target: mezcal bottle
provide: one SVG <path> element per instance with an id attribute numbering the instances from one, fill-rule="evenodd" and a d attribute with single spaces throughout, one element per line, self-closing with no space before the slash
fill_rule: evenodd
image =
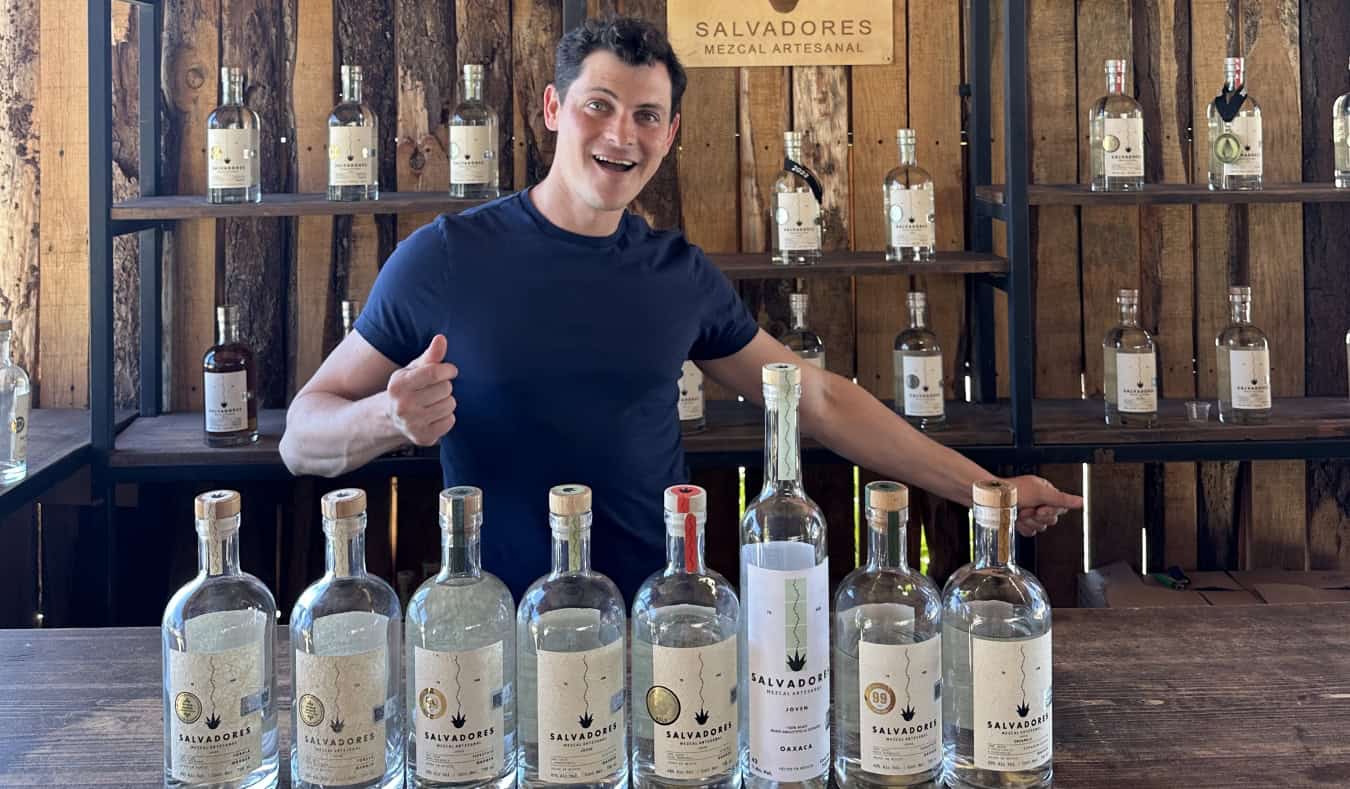
<path id="1" fill-rule="evenodd" d="M 552 571 L 532 584 L 522 597 L 517 616 L 520 754 L 518 772 L 520 789 L 559 783 L 577 789 L 610 789 L 627 785 L 625 641 L 627 624 L 621 593 L 610 579 L 590 568 L 592 493 L 585 485 L 561 485 L 550 489 L 549 501 L 553 562 Z"/>
<path id="2" fill-rule="evenodd" d="M 888 242 L 886 256 L 887 261 L 925 261 L 934 259 L 936 248 L 935 223 L 935 186 L 929 173 L 916 165 L 916 137 L 913 129 L 898 129 L 897 136 L 900 165 L 888 173 L 884 181 L 885 218 L 888 228 Z"/>
<path id="3" fill-rule="evenodd" d="M 1150 333 L 1139 325 L 1139 291 L 1135 289 L 1120 289 L 1117 298 L 1121 321 L 1106 334 L 1103 341 L 1105 420 L 1107 424 L 1140 427 L 1152 427 L 1156 424 L 1158 405 L 1155 343 Z"/>
<path id="4" fill-rule="evenodd" d="M 172 596 L 162 620 L 162 650 L 164 729 L 164 785 L 181 789 L 189 787 L 272 787 L 278 784 L 278 738 L 275 702 L 274 644 L 277 607 L 265 584 L 239 568 L 240 494 L 230 490 L 215 490 L 197 496 L 194 502 L 199 564 L 199 573 Z"/>
<path id="5" fill-rule="evenodd" d="M 874 787 L 937 787 L 942 770 L 940 624 L 942 599 L 935 583 L 908 565 L 906 554 L 908 488 L 896 482 L 880 481 L 867 484 L 864 494 L 868 540 L 867 564 L 852 571 L 841 583 L 834 599 L 834 702 L 833 725 L 835 783 L 843 789 L 870 789 Z"/>
<path id="6" fill-rule="evenodd" d="M 294 686 L 291 721 L 291 784 L 308 789 L 333 786 L 388 789 L 404 785 L 404 745 L 401 665 L 400 661 L 402 620 L 398 597 L 385 581 L 367 573 L 365 562 L 366 494 L 361 489 L 334 490 L 320 499 L 326 540 L 325 574 L 300 595 L 290 618 L 291 670 Z"/>
<path id="7" fill-rule="evenodd" d="M 815 174 L 802 163 L 802 133 L 788 130 L 784 135 L 784 168 L 776 177 L 773 187 L 773 244 L 772 263 L 784 265 L 814 264 L 820 260 L 822 247 L 822 231 L 821 202 L 823 189 Z"/>
<path id="8" fill-rule="evenodd" d="M 1209 105 L 1207 111 L 1209 162 L 1209 188 L 1213 190 L 1258 190 L 1262 188 L 1263 174 L 1262 144 L 1263 140 L 1261 111 L 1256 101 L 1247 94 L 1245 83 L 1245 60 L 1241 58 L 1225 58 L 1225 84 L 1223 90 Z"/>
<path id="9" fill-rule="evenodd" d="M 203 357 L 204 430 L 207 446 L 226 447 L 255 443 L 258 438 L 256 387 L 257 366 L 253 352 L 239 337 L 239 309 L 237 305 L 223 305 L 216 308 L 218 341 Z"/>
<path id="10" fill-rule="evenodd" d="M 1052 779 L 1052 703 L 1051 606 L 1041 582 L 1014 562 L 1014 528 L 1017 510 L 1017 489 L 1009 482 L 990 480 L 974 484 L 975 560 L 952 575 L 943 591 L 942 632 L 944 749 L 948 783 L 956 787 L 1005 788 L 1049 787 Z"/>
<path id="11" fill-rule="evenodd" d="M 499 196 L 499 169 L 497 165 L 496 150 L 498 135 L 498 118 L 496 112 L 484 102 L 484 65 L 467 63 L 463 68 L 462 99 L 455 109 L 449 124 L 450 148 L 450 197 L 480 200 Z"/>
<path id="12" fill-rule="evenodd" d="M 1105 63 L 1107 93 L 1095 102 L 1089 112 L 1091 173 L 1091 190 L 1096 191 L 1138 191 L 1144 187 L 1145 164 L 1143 111 L 1139 102 L 1125 93 L 1126 61 L 1109 59 Z"/>
<path id="13" fill-rule="evenodd" d="M 4 431 L 5 439 L 0 448 L 0 485 L 12 484 L 25 478 L 27 470 L 28 425 L 30 416 L 30 378 L 22 368 L 12 360 L 12 339 L 13 325 L 10 319 L 0 319 L 0 417 L 6 424 Z"/>
<path id="14" fill-rule="evenodd" d="M 928 328 L 926 293 L 912 290 L 907 296 L 910 324 L 909 328 L 897 335 L 894 346 L 895 403 L 900 413 L 914 426 L 924 430 L 938 429 L 945 421 L 942 351 L 936 334 Z"/>
<path id="15" fill-rule="evenodd" d="M 740 527 L 742 624 L 740 631 L 740 692 L 742 725 L 749 743 L 741 758 L 744 784 L 755 789 L 826 789 L 830 770 L 829 693 L 829 587 L 825 519 L 818 506 L 807 497 L 801 478 L 798 420 L 801 373 L 796 364 L 765 364 L 762 373 L 766 430 L 763 490 L 747 508 Z"/>
<path id="16" fill-rule="evenodd" d="M 376 200 L 379 196 L 378 118 L 372 110 L 364 104 L 362 95 L 363 75 L 361 66 L 341 65 L 342 100 L 332 111 L 328 120 L 329 134 L 329 172 L 327 196 L 330 201 L 357 201 Z"/>
<path id="17" fill-rule="evenodd" d="M 820 369 L 825 369 L 826 357 L 825 347 L 821 338 L 809 327 L 807 319 L 809 304 L 809 295 L 805 293 L 792 293 L 789 297 L 792 324 L 790 330 L 781 337 L 780 341 L 797 355 L 804 363 L 812 365 Z"/>
<path id="18" fill-rule="evenodd" d="M 740 786 L 737 635 L 739 624 L 739 602 L 727 580 L 703 564 L 707 493 L 701 488 L 684 484 L 665 490 L 666 567 L 646 580 L 637 593 L 633 607 L 632 700 L 633 733 L 632 756 L 634 785 L 641 788 L 704 787 L 711 789 L 734 789 Z"/>
<path id="19" fill-rule="evenodd" d="M 405 653 L 409 719 L 413 721 L 406 749 L 410 786 L 506 789 L 514 784 L 516 765 L 515 718 L 513 691 L 516 658 L 514 624 L 515 606 L 509 591 L 497 577 L 481 569 L 482 492 L 477 487 L 451 487 L 440 493 L 441 569 L 437 575 L 423 583 L 408 603 Z"/>
<path id="20" fill-rule="evenodd" d="M 207 118 L 207 157 L 208 201 L 214 204 L 261 202 L 260 164 L 260 119 L 257 113 L 245 106 L 243 69 L 223 66 L 220 71 L 221 104 Z"/>
<path id="21" fill-rule="evenodd" d="M 700 368 L 693 361 L 687 360 L 682 363 L 681 377 L 678 382 L 678 413 L 682 435 L 702 432 L 706 427 L 704 384 L 704 377 Z"/>
<path id="22" fill-rule="evenodd" d="M 1246 425 L 1266 423 L 1272 410 L 1269 346 L 1266 334 L 1251 322 L 1251 287 L 1229 287 L 1230 322 L 1216 338 L 1218 378 L 1218 409 L 1220 422 Z"/>
<path id="23" fill-rule="evenodd" d="M 1339 188 L 1350 188 L 1350 90 L 1335 99 L 1333 106 L 1333 131 L 1335 182 L 1335 186 Z"/>

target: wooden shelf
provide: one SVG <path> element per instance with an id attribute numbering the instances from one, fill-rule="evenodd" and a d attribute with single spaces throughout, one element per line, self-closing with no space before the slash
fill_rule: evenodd
<path id="1" fill-rule="evenodd" d="M 345 202 L 328 201 L 323 193 L 286 193 L 264 194 L 261 203 L 213 205 L 200 195 L 176 195 L 138 198 L 113 204 L 109 217 L 116 221 L 168 221 L 204 219 L 355 215 L 436 212 L 455 213 L 489 201 L 456 199 L 441 192 L 386 192 L 377 201 Z"/>
<path id="2" fill-rule="evenodd" d="M 1253 191 L 1213 191 L 1203 184 L 1146 184 L 1141 192 L 1093 192 L 1085 184 L 1033 184 L 1028 187 L 1028 201 L 1030 205 L 1101 205 L 1313 203 L 1350 202 L 1350 189 L 1339 189 L 1330 183 L 1283 183 L 1266 185 L 1264 189 Z M 978 187 L 977 198 L 982 201 L 1001 205 L 1005 202 L 1004 185 Z"/>
<path id="3" fill-rule="evenodd" d="M 85 409 L 35 409 L 30 412 L 28 427 L 28 470 L 24 479 L 8 485 L 0 486 L 0 516 L 9 514 L 36 498 L 85 463 L 91 444 L 89 411 Z"/>
<path id="4" fill-rule="evenodd" d="M 1310 441 L 1329 439 L 1350 439 L 1350 399 L 1343 397 L 1305 397 L 1274 399 L 1272 413 L 1267 424 L 1247 426 L 1217 422 L 1217 403 L 1211 402 L 1210 421 L 1202 424 L 1186 421 L 1184 400 L 1160 400 L 1158 426 L 1154 428 L 1130 428 L 1106 425 L 1103 418 L 1103 400 L 1037 400 L 1034 405 L 1034 437 L 1037 445 L 1062 444 L 1082 444 L 1100 446 L 1157 443 Z"/>
<path id="5" fill-rule="evenodd" d="M 1007 260 L 996 255 L 972 252 L 939 252 L 933 262 L 886 262 L 883 251 L 848 251 L 826 253 L 821 261 L 815 265 L 791 266 L 772 264 L 768 253 L 748 254 L 711 254 L 710 258 L 732 280 L 769 279 L 784 279 L 802 277 L 853 275 L 886 275 L 1007 273 L 1008 265 Z"/>

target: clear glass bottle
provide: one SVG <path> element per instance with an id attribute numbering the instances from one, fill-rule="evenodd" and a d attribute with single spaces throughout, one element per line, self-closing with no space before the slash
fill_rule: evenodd
<path id="1" fill-rule="evenodd" d="M 1125 93 L 1126 60 L 1107 59 L 1105 63 L 1107 91 L 1089 110 L 1091 191 L 1138 191 L 1144 187 L 1145 168 L 1144 123 L 1142 106 L 1132 97 Z"/>
<path id="2" fill-rule="evenodd" d="M 747 507 L 740 526 L 742 625 L 740 632 L 741 727 L 747 742 L 742 758 L 743 782 L 752 789 L 825 789 L 830 773 L 829 686 L 829 584 L 825 519 L 819 507 L 807 496 L 802 484 L 798 421 L 801 373 L 797 365 L 776 363 L 765 365 L 762 372 L 765 416 L 764 489 Z"/>
<path id="3" fill-rule="evenodd" d="M 298 788 L 341 787 L 390 789 L 404 785 L 404 743 L 401 662 L 401 613 L 397 595 L 385 581 L 366 572 L 365 560 L 366 496 L 363 490 L 350 488 L 333 491 L 321 497 L 323 528 L 326 539 L 325 574 L 301 594 L 290 616 L 290 655 L 294 692 L 291 714 L 291 785 Z"/>
<path id="4" fill-rule="evenodd" d="M 497 161 L 498 114 L 484 102 L 484 66 L 479 64 L 465 64 L 461 85 L 462 99 L 455 108 L 449 123 L 450 147 L 450 196 L 455 198 L 476 199 L 489 199 L 499 196 L 499 169 Z"/>
<path id="5" fill-rule="evenodd" d="M 1218 409 L 1220 422 L 1244 425 L 1266 424 L 1272 409 L 1269 346 L 1268 338 L 1262 330 L 1251 322 L 1251 287 L 1229 287 L 1230 322 L 1216 338 L 1218 378 Z"/>
<path id="6" fill-rule="evenodd" d="M 704 377 L 702 371 L 695 362 L 687 360 L 682 363 L 681 377 L 678 382 L 678 398 L 677 405 L 682 435 L 699 433 L 706 429 L 706 406 L 704 392 Z"/>
<path id="7" fill-rule="evenodd" d="M 889 172 L 885 178 L 883 196 L 888 236 L 886 259 L 895 262 L 932 260 L 936 253 L 935 216 L 935 185 L 929 173 L 916 165 L 916 137 L 913 129 L 898 129 L 897 136 L 900 165 Z"/>
<path id="8" fill-rule="evenodd" d="M 508 588 L 495 576 L 482 570 L 480 540 L 483 517 L 481 489 L 466 486 L 448 488 L 440 493 L 441 567 L 438 574 L 421 585 L 407 605 L 405 661 L 409 726 L 407 761 L 409 785 L 419 788 L 507 789 L 515 784 L 516 762 L 514 681 L 516 653 L 514 625 L 515 605 Z"/>
<path id="9" fill-rule="evenodd" d="M 1339 188 L 1350 188 L 1350 90 L 1336 98 L 1333 107 L 1333 142 L 1335 161 L 1335 186 Z"/>
<path id="10" fill-rule="evenodd" d="M 910 323 L 909 328 L 899 333 L 895 339 L 893 359 L 895 407 L 914 426 L 924 430 L 939 429 L 945 422 L 945 412 L 942 351 L 936 334 L 928 328 L 926 293 L 912 290 L 907 296 Z"/>
<path id="11" fill-rule="evenodd" d="M 4 419 L 7 425 L 0 448 L 0 485 L 13 484 L 25 478 L 27 471 L 27 449 L 30 414 L 30 379 L 25 370 L 13 361 L 12 352 L 13 323 L 8 319 L 0 319 L 0 418 Z"/>
<path id="12" fill-rule="evenodd" d="M 571 484 L 553 487 L 549 494 L 553 570 L 532 584 L 523 595 L 517 614 L 519 755 L 518 786 L 523 789 L 558 783 L 577 789 L 612 789 L 628 785 L 628 757 L 626 745 L 626 616 L 622 595 L 610 579 L 590 568 L 592 494 L 588 486 Z"/>
<path id="13" fill-rule="evenodd" d="M 1103 340 L 1105 420 L 1107 424 L 1134 427 L 1154 427 L 1157 422 L 1158 399 L 1157 391 L 1156 350 L 1154 339 L 1139 323 L 1139 291 L 1135 289 L 1119 289 L 1117 299 L 1120 315 L 1120 323 L 1108 331 Z"/>
<path id="14" fill-rule="evenodd" d="M 842 789 L 871 789 L 879 787 L 938 787 L 942 776 L 941 681 L 941 596 L 934 582 L 907 564 L 908 488 L 896 482 L 880 481 L 867 484 L 864 493 L 868 539 L 867 564 L 852 571 L 841 583 L 835 595 L 833 699 L 834 783 Z"/>
<path id="15" fill-rule="evenodd" d="M 258 438 L 257 403 L 257 367 L 253 351 L 239 338 L 239 309 L 237 305 L 223 305 L 216 308 L 218 341 L 203 356 L 204 431 L 207 445 L 213 447 L 239 446 L 256 442 Z"/>
<path id="16" fill-rule="evenodd" d="M 379 196 L 378 118 L 373 111 L 363 103 L 363 67 L 343 64 L 340 69 L 342 89 L 341 102 L 333 108 L 328 120 L 328 138 L 329 170 L 327 196 L 329 201 L 359 201 L 376 200 Z"/>
<path id="17" fill-rule="evenodd" d="M 207 118 L 207 155 L 208 201 L 214 204 L 261 202 L 260 160 L 260 134 L 261 122 L 257 113 L 245 106 L 244 81 L 243 69 L 235 67 L 221 67 L 220 73 L 221 104 Z"/>
<path id="18" fill-rule="evenodd" d="M 698 486 L 684 485 L 668 488 L 664 495 L 667 566 L 646 580 L 635 597 L 632 616 L 632 700 L 633 737 L 631 753 L 634 786 L 644 789 L 694 788 L 735 789 L 740 786 L 740 756 L 737 641 L 739 625 L 739 602 L 727 580 L 704 564 L 704 532 L 708 494 Z"/>
<path id="19" fill-rule="evenodd" d="M 361 302 L 356 300 L 343 300 L 340 305 L 343 337 L 347 336 L 353 331 L 355 321 L 359 315 L 361 310 Z"/>
<path id="20" fill-rule="evenodd" d="M 1257 102 L 1247 94 L 1245 84 L 1245 58 L 1225 58 L 1225 83 L 1223 92 L 1210 103 L 1207 110 L 1209 165 L 1209 188 L 1213 190 L 1257 190 L 1262 188 L 1263 176 L 1262 142 L 1263 138 L 1261 111 Z"/>
<path id="21" fill-rule="evenodd" d="M 947 781 L 953 787 L 1016 788 L 1050 787 L 1053 774 L 1051 606 L 1041 582 L 1014 562 L 1014 528 L 1017 510 L 1017 489 L 1009 482 L 990 480 L 974 483 L 974 561 L 952 574 L 943 591 L 942 630 L 944 750 Z"/>
<path id="22" fill-rule="evenodd" d="M 169 600 L 162 621 L 162 652 L 164 731 L 164 786 L 182 789 L 189 787 L 274 787 L 279 779 L 274 647 L 277 612 L 273 596 L 262 582 L 239 568 L 240 494 L 231 490 L 215 490 L 197 496 L 194 502 L 195 525 L 198 536 L 199 572 Z"/>
<path id="23" fill-rule="evenodd" d="M 808 325 L 807 316 L 809 305 L 809 295 L 805 293 L 794 293 L 789 295 L 789 302 L 792 319 L 791 329 L 778 339 L 789 349 L 793 351 L 805 364 L 809 364 L 825 370 L 826 354 L 823 341 Z"/>
<path id="24" fill-rule="evenodd" d="M 783 170 L 776 176 L 773 187 L 773 233 L 772 262 L 781 265 L 805 265 L 817 263 L 822 256 L 823 222 L 821 211 L 821 187 L 815 175 L 802 161 L 802 132 L 788 131 L 784 133 L 785 160 Z"/>

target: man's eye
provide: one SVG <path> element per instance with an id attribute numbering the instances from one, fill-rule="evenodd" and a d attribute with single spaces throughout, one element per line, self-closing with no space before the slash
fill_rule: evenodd
<path id="1" fill-rule="evenodd" d="M 586 103 L 586 108 L 597 111 L 601 111 L 605 110 L 607 106 L 604 102 L 597 100 L 592 100 Z"/>
<path id="2" fill-rule="evenodd" d="M 639 118 L 645 122 L 652 123 L 657 123 L 660 119 L 657 114 L 650 112 L 646 112 L 644 113 L 640 113 Z"/>

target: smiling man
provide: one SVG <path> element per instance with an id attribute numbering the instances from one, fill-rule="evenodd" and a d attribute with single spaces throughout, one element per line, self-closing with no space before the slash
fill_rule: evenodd
<path id="1" fill-rule="evenodd" d="M 796 356 L 761 330 L 724 275 L 677 231 L 656 231 L 626 209 L 667 156 L 678 130 L 685 74 L 661 32 L 641 20 L 588 21 L 562 38 L 557 50 L 555 80 L 544 93 L 545 122 L 558 138 L 550 173 L 537 186 L 453 216 L 443 215 L 405 240 L 385 264 L 356 326 L 293 400 L 280 450 L 290 470 L 334 477 L 410 441 L 426 447 L 439 442 L 445 483 L 477 485 L 485 490 L 484 566 L 503 579 L 517 596 L 550 566 L 545 494 L 555 483 L 582 482 L 595 490 L 594 566 L 613 579 L 630 599 L 642 580 L 664 562 L 663 490 L 687 479 L 675 400 L 682 363 L 691 358 L 713 379 L 759 404 L 761 367 L 773 361 L 797 362 Z M 851 460 L 968 506 L 972 483 L 993 475 L 921 434 L 854 383 L 808 365 L 802 368 L 801 427 L 806 433 Z M 1038 533 L 1080 502 L 1039 477 L 1015 477 L 1023 507 L 1018 529 Z"/>

